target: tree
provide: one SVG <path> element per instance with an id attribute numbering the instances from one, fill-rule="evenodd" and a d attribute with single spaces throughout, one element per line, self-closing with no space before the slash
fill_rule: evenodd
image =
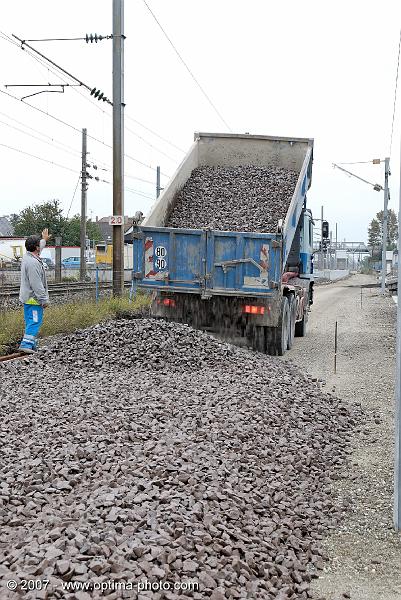
<path id="1" fill-rule="evenodd" d="M 63 216 L 61 207 L 58 200 L 51 201 L 29 207 L 25 209 L 18 214 L 12 216 L 11 222 L 14 227 L 15 235 L 20 236 L 27 236 L 35 234 L 39 235 L 43 229 L 48 228 L 52 236 L 51 242 L 54 242 L 55 236 L 61 236 L 63 246 L 80 246 L 80 215 L 75 215 L 69 219 Z M 101 233 L 97 224 L 87 220 L 87 237 L 92 240 L 99 241 L 101 238 Z"/>
<path id="2" fill-rule="evenodd" d="M 35 234 L 39 235 L 43 229 L 48 228 L 54 238 L 54 236 L 62 235 L 63 230 L 66 220 L 63 216 L 61 207 L 58 200 L 52 200 L 41 204 L 31 206 L 21 211 L 18 215 L 14 215 L 12 219 L 12 223 L 14 227 L 14 233 L 18 236 L 27 236 Z"/>
<path id="3" fill-rule="evenodd" d="M 64 228 L 63 239 L 63 245 L 69 245 L 73 246 L 80 245 L 80 230 L 81 222 L 80 215 L 77 214 L 67 221 Z M 101 232 L 97 224 L 92 222 L 93 221 L 88 220 L 86 224 L 86 234 L 87 238 L 96 242 L 101 240 Z"/>
<path id="4" fill-rule="evenodd" d="M 372 253 L 378 253 L 382 247 L 383 231 L 382 233 L 383 225 L 383 209 L 377 213 L 376 218 L 372 219 L 368 229 L 368 244 L 372 249 Z M 397 247 L 398 233 L 398 221 L 396 213 L 393 209 L 389 209 L 387 223 L 388 223 L 387 240 L 387 250 L 393 250 Z"/>

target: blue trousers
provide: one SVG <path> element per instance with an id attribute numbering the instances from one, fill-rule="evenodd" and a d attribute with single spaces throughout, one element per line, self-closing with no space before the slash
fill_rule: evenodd
<path id="1" fill-rule="evenodd" d="M 24 304 L 24 310 L 25 330 L 23 338 L 20 345 L 20 348 L 26 348 L 36 350 L 37 345 L 37 341 L 36 339 L 43 321 L 43 307 L 38 305 Z"/>

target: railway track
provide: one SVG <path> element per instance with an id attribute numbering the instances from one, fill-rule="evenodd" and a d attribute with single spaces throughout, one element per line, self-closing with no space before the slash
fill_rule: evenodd
<path id="1" fill-rule="evenodd" d="M 17 352 L 7 355 L 0 356 L 0 362 L 6 362 L 14 360 L 19 360 L 17 359 L 25 358 L 29 356 L 29 354 L 22 352 Z"/>
<path id="2" fill-rule="evenodd" d="M 58 284 L 49 284 L 48 287 L 50 295 L 54 294 L 55 295 L 69 293 L 73 293 L 91 290 L 95 291 L 96 287 L 96 283 L 86 283 L 76 282 L 78 283 Z M 19 297 L 19 285 L 6 285 L 1 287 L 0 288 L 0 298 L 4 298 Z M 99 284 L 99 290 L 105 290 L 112 289 L 112 283 L 110 282 Z M 125 287 L 129 287 L 131 282 L 125 282 Z"/>

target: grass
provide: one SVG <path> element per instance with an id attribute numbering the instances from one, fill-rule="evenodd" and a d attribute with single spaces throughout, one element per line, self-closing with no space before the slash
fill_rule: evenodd
<path id="1" fill-rule="evenodd" d="M 40 333 L 41 338 L 57 334 L 69 333 L 108 320 L 124 317 L 128 317 L 149 306 L 150 299 L 148 295 L 139 294 L 131 303 L 127 297 L 102 299 L 97 303 L 93 300 L 73 302 L 51 306 L 45 309 L 43 324 Z M 8 310 L 0 313 L 0 356 L 14 350 L 21 340 L 24 330 L 23 310 L 21 306 L 21 310 Z"/>

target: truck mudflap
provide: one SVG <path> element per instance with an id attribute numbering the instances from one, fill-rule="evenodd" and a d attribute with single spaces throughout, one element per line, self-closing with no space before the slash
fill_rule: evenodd
<path id="1" fill-rule="evenodd" d="M 199 294 L 203 298 L 209 298 L 215 295 L 236 296 L 265 296 L 279 288 L 281 275 L 280 270 L 282 245 L 280 235 L 245 232 L 233 232 L 147 227 L 137 227 L 133 237 L 134 264 L 133 277 L 134 287 L 168 291 Z"/>

